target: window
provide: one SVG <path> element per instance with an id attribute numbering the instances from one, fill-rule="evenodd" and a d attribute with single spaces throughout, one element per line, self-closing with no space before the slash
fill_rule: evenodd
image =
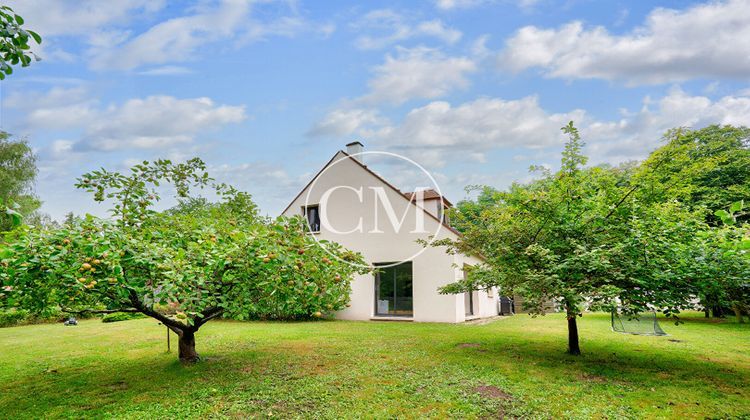
<path id="1" fill-rule="evenodd" d="M 402 316 L 409 317 L 413 315 L 413 304 L 412 281 L 413 278 L 411 262 L 406 262 L 398 265 L 380 268 L 376 271 L 375 286 L 375 315 L 380 316 Z"/>
<path id="2" fill-rule="evenodd" d="M 303 213 L 308 222 L 309 227 L 311 232 L 320 232 L 320 226 L 321 226 L 320 222 L 319 205 L 315 205 L 313 206 L 309 206 L 303 207 Z"/>

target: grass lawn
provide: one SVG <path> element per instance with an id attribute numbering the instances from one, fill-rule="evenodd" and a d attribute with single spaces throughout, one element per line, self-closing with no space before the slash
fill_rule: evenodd
<path id="1" fill-rule="evenodd" d="M 482 417 L 517 416 L 527 417 L 612 418 L 669 417 L 673 418 L 750 417 L 750 325 L 703 319 L 700 314 L 689 314 L 684 325 L 661 322 L 669 337 L 645 337 L 611 333 L 608 314 L 587 314 L 580 321 L 583 357 L 565 355 L 565 319 L 558 314 L 534 319 L 524 314 L 483 325 L 456 325 L 341 321 L 282 323 L 210 321 L 197 335 L 198 352 L 208 360 L 193 366 L 181 367 L 174 352 L 166 354 L 165 328 L 149 318 L 108 324 L 94 320 L 82 322 L 78 327 L 39 325 L 0 329 L 0 418 L 37 417 L 284 417 Z"/>

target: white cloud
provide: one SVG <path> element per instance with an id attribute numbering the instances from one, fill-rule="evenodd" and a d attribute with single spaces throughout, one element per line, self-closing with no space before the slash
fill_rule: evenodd
<path id="1" fill-rule="evenodd" d="M 93 99 L 84 86 L 70 88 L 54 88 L 43 94 L 36 92 L 27 92 L 11 95 L 5 104 L 10 108 L 14 108 L 26 115 L 25 128 L 32 131 L 64 129 L 80 133 L 80 139 L 74 142 L 67 140 L 53 145 L 53 154 L 58 155 L 66 150 L 85 151 L 91 150 L 108 151 L 123 149 L 167 149 L 174 145 L 191 143 L 194 137 L 199 133 L 229 124 L 243 121 L 246 117 L 244 106 L 221 105 L 206 97 L 182 99 L 163 95 L 149 96 L 142 99 L 130 99 L 121 104 L 101 105 L 99 101 Z"/>
<path id="2" fill-rule="evenodd" d="M 178 144 L 191 142 L 196 133 L 232 123 L 238 123 L 246 118 L 244 106 L 217 105 L 209 98 L 178 99 L 170 96 L 150 96 L 143 99 L 132 99 L 119 106 L 107 107 L 94 122 L 86 127 L 86 136 L 76 147 L 108 151 L 112 150 L 132 148 L 163 148 Z"/>
<path id="3" fill-rule="evenodd" d="M 447 44 L 453 44 L 461 39 L 462 33 L 455 29 L 448 27 L 440 20 L 433 20 L 417 21 L 408 18 L 390 9 L 381 9 L 368 12 L 357 22 L 352 25 L 357 32 L 370 31 L 377 32 L 377 35 L 362 35 L 357 37 L 354 42 L 356 47 L 364 50 L 381 49 L 398 42 L 413 38 L 421 38 L 428 37 L 435 38 Z"/>
<path id="4" fill-rule="evenodd" d="M 385 62 L 374 69 L 375 77 L 367 83 L 371 91 L 360 100 L 369 103 L 389 102 L 395 104 L 400 104 L 414 98 L 420 98 L 433 99 L 444 95 L 457 88 L 466 88 L 470 82 L 466 79 L 466 74 L 476 70 L 476 65 L 471 59 L 464 57 L 448 57 L 436 50 L 421 47 L 412 49 L 399 48 L 399 54 L 395 57 L 390 55 L 386 56 Z"/>
<path id="5" fill-rule="evenodd" d="M 540 148 L 561 144 L 562 138 L 559 134 L 559 127 L 571 119 L 578 120 L 583 119 L 584 111 L 576 110 L 562 114 L 549 114 L 541 108 L 536 97 L 531 96 L 516 100 L 505 100 L 497 98 L 483 98 L 453 107 L 448 102 L 436 101 L 410 111 L 398 125 L 380 128 L 378 140 L 393 148 L 415 154 L 437 166 L 445 164 L 448 159 L 484 161 L 486 152 L 494 149 L 515 147 Z"/>
<path id="6" fill-rule="evenodd" d="M 448 10 L 468 8 L 474 7 L 485 2 L 487 0 L 437 0 L 435 3 L 437 8 L 444 10 Z"/>
<path id="7" fill-rule="evenodd" d="M 472 56 L 479 60 L 483 60 L 489 57 L 491 53 L 489 49 L 486 45 L 490 37 L 488 34 L 483 34 L 485 35 L 480 36 L 472 43 L 471 48 L 471 52 Z"/>
<path id="8" fill-rule="evenodd" d="M 227 164 L 209 165 L 208 171 L 218 182 L 224 182 L 237 188 L 242 191 L 247 191 L 253 195 L 253 199 L 266 214 L 273 217 L 278 216 L 291 199 L 297 194 L 304 184 L 309 181 L 309 175 L 299 179 L 290 175 L 281 165 L 257 161 L 232 165 Z"/>
<path id="9" fill-rule="evenodd" d="M 439 9 L 445 11 L 449 11 L 461 9 L 468 9 L 491 3 L 495 3 L 500 0 L 435 0 L 435 6 Z M 505 3 L 512 3 L 522 10 L 529 10 L 535 6 L 541 0 L 506 0 Z"/>
<path id="10" fill-rule="evenodd" d="M 36 30 L 45 37 L 54 36 L 88 35 L 108 25 L 119 25 L 127 23 L 140 15 L 153 13 L 163 8 L 166 4 L 165 0 L 120 0 L 112 1 L 90 0 L 7 0 L 6 4 L 10 6 L 19 14 L 23 16 L 29 28 Z"/>
<path id="11" fill-rule="evenodd" d="M 24 17 L 25 26 L 40 33 L 44 39 L 42 44 L 32 46 L 32 50 L 46 62 L 74 62 L 77 56 L 68 51 L 69 37 L 81 37 L 89 43 L 101 43 L 106 41 L 112 33 L 125 34 L 126 32 L 118 28 L 140 18 L 149 17 L 163 8 L 166 3 L 164 0 L 124 0 L 110 1 L 88 0 L 37 0 L 31 1 L 9 0 L 6 4 L 10 6 L 20 15 Z M 106 34 L 101 28 L 109 28 Z"/>
<path id="12" fill-rule="evenodd" d="M 339 109 L 331 112 L 321 121 L 308 131 L 308 135 L 313 136 L 345 136 L 359 130 L 364 127 L 376 124 L 380 124 L 382 120 L 377 111 L 369 109 Z"/>
<path id="13" fill-rule="evenodd" d="M 138 74 L 142 75 L 153 76 L 165 76 L 180 75 L 189 74 L 193 71 L 185 67 L 169 65 L 165 66 L 157 67 L 139 72 Z"/>
<path id="14" fill-rule="evenodd" d="M 318 33 L 324 37 L 329 36 L 336 28 L 330 23 L 320 25 L 314 24 L 300 17 L 293 2 L 280 2 L 260 0 L 230 0 L 202 1 L 194 5 L 186 5 L 178 16 L 151 24 L 150 19 L 165 8 L 166 0 L 114 0 L 110 1 L 88 0 L 80 1 L 62 0 L 11 1 L 17 12 L 26 18 L 27 25 L 33 29 L 38 29 L 45 39 L 44 43 L 35 50 L 45 59 L 56 61 L 71 61 L 77 58 L 63 49 L 69 37 L 81 38 L 86 46 L 84 58 L 94 70 L 130 70 L 147 65 L 166 65 L 176 62 L 191 61 L 201 47 L 224 41 L 229 48 L 238 48 L 249 42 L 257 41 L 273 36 L 291 37 L 302 32 Z M 137 32 L 133 29 L 134 23 L 144 21 L 150 24 L 145 31 Z"/>
<path id="15" fill-rule="evenodd" d="M 249 43 L 272 37 L 292 37 L 307 31 L 327 38 L 336 28 L 329 23 L 319 25 L 311 23 L 299 15 L 293 2 L 279 2 L 255 0 L 222 0 L 217 4 L 201 3 L 197 6 L 190 8 L 185 15 L 172 18 L 158 23 L 142 33 L 132 36 L 128 33 L 118 33 L 114 36 L 124 35 L 124 39 L 117 40 L 93 47 L 89 52 L 93 68 L 103 70 L 111 69 L 122 70 L 129 70 L 150 64 L 160 65 L 169 63 L 191 61 L 202 55 L 199 50 L 203 47 L 210 45 L 215 48 L 214 44 L 224 42 L 231 48 L 237 48 Z"/>
<path id="16" fill-rule="evenodd" d="M 386 120 L 375 110 L 369 107 L 383 103 L 398 105 L 414 99 L 433 99 L 446 95 L 456 89 L 466 88 L 469 84 L 467 74 L 475 71 L 477 66 L 473 59 L 465 57 L 449 57 L 437 50 L 423 47 L 408 49 L 399 47 L 397 57 L 387 55 L 384 63 L 374 68 L 374 77 L 368 82 L 369 92 L 355 99 L 344 101 L 343 105 L 329 113 L 308 131 L 309 136 L 341 136 L 350 134 L 364 127 L 376 125 L 383 126 Z"/>
<path id="17" fill-rule="evenodd" d="M 158 64 L 187 60 L 198 47 L 218 40 L 231 38 L 241 23 L 245 20 L 250 9 L 250 2 L 243 0 L 225 0 L 215 7 L 204 5 L 198 7 L 193 14 L 172 18 L 154 25 L 146 31 L 121 43 L 114 47 L 109 43 L 93 50 L 93 66 L 97 69 L 112 69 L 129 70 L 144 64 Z"/>
<path id="18" fill-rule="evenodd" d="M 570 79 L 593 78 L 624 81 L 631 84 L 665 83 L 696 78 L 725 78 L 747 80 L 750 73 L 750 42 L 742 42 L 750 38 L 750 8 L 745 0 L 730 0 L 698 5 L 681 11 L 659 8 L 650 13 L 643 25 L 624 35 L 615 35 L 603 27 L 585 28 L 582 22 L 575 21 L 552 30 L 527 25 L 506 41 L 506 47 L 499 57 L 499 66 L 515 71 L 539 67 L 547 77 Z"/>
<path id="19" fill-rule="evenodd" d="M 76 86 L 67 88 L 56 86 L 46 92 L 30 91 L 26 89 L 12 91 L 4 101 L 4 106 L 12 108 L 22 108 L 30 110 L 60 106 L 68 104 L 74 104 L 86 101 L 90 97 L 87 89 L 80 83 L 76 83 Z M 54 79 L 49 82 L 54 82 Z"/>
<path id="20" fill-rule="evenodd" d="M 5 107 L 20 109 L 25 115 L 25 124 L 32 129 L 65 129 L 75 127 L 88 122 L 96 115 L 93 111 L 96 101 L 90 97 L 88 90 L 82 84 L 71 88 L 55 87 L 44 93 L 24 90 L 11 93 L 5 102 Z"/>
<path id="21" fill-rule="evenodd" d="M 714 101 L 705 96 L 692 96 L 676 88 L 656 102 L 646 97 L 642 109 L 635 113 L 625 113 L 621 119 L 616 121 L 592 121 L 582 127 L 582 132 L 588 143 L 588 151 L 592 154 L 592 162 L 618 162 L 645 157 L 649 152 L 660 145 L 659 140 L 666 130 L 676 127 L 700 128 L 713 124 L 726 124 L 750 126 L 750 95 L 741 93 L 720 98 Z"/>
<path id="22" fill-rule="evenodd" d="M 559 128 L 572 119 L 582 132 L 592 163 L 615 163 L 647 157 L 648 153 L 660 145 L 660 140 L 665 130 L 681 126 L 699 128 L 712 124 L 750 125 L 750 95 L 741 93 L 723 97 L 714 101 L 704 96 L 692 96 L 676 88 L 655 102 L 646 96 L 642 109 L 635 112 L 625 110 L 618 120 L 597 120 L 583 110 L 576 109 L 561 113 L 551 113 L 542 108 L 535 96 L 512 100 L 497 98 L 483 98 L 453 106 L 448 102 L 436 101 L 411 110 L 399 121 L 394 123 L 382 118 L 370 121 L 362 120 L 346 125 L 349 121 L 342 117 L 335 135 L 352 136 L 374 143 L 376 147 L 399 151 L 433 167 L 443 166 L 450 161 L 468 161 L 485 162 L 489 151 L 506 149 L 533 149 L 537 155 L 551 151 L 556 155 L 565 139 Z"/>

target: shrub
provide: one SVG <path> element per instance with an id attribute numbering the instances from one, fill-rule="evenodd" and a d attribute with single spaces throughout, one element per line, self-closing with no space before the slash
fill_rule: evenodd
<path id="1" fill-rule="evenodd" d="M 59 309 L 55 308 L 48 308 L 39 313 L 32 313 L 28 310 L 11 308 L 12 309 L 0 309 L 0 328 L 13 326 L 34 324 L 58 322 L 63 319 L 63 315 Z"/>
<path id="2" fill-rule="evenodd" d="M 107 314 L 102 317 L 102 322 L 107 323 L 115 322 L 124 321 L 142 318 L 145 318 L 145 315 L 138 313 L 134 313 L 119 312 Z"/>
<path id="3" fill-rule="evenodd" d="M 26 320 L 29 315 L 29 311 L 23 310 L 10 309 L 0 311 L 0 327 L 8 327 L 17 325 L 21 323 Z"/>

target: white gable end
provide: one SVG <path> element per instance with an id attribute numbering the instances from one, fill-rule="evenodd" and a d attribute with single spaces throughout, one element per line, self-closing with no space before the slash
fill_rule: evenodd
<path id="1" fill-rule="evenodd" d="M 333 158 L 299 194 L 283 212 L 284 216 L 304 215 L 306 206 L 317 206 L 321 221 L 320 231 L 312 234 L 319 238 L 336 242 L 347 248 L 361 253 L 370 265 L 389 264 L 407 261 L 411 271 L 409 305 L 413 306 L 413 321 L 460 322 L 467 318 L 463 295 L 440 295 L 437 288 L 463 277 L 462 266 L 480 263 L 478 259 L 469 256 L 448 254 L 443 247 L 425 247 L 416 241 L 459 237 L 457 233 L 440 222 L 434 215 L 410 201 L 398 190 L 345 153 L 339 151 Z M 336 316 L 348 319 L 373 319 L 378 317 L 378 304 L 384 307 L 395 304 L 379 295 L 378 278 L 370 274 L 358 277 L 352 284 L 351 307 Z M 495 301 L 482 291 L 484 299 L 474 300 L 478 312 L 489 316 L 497 313 Z"/>

